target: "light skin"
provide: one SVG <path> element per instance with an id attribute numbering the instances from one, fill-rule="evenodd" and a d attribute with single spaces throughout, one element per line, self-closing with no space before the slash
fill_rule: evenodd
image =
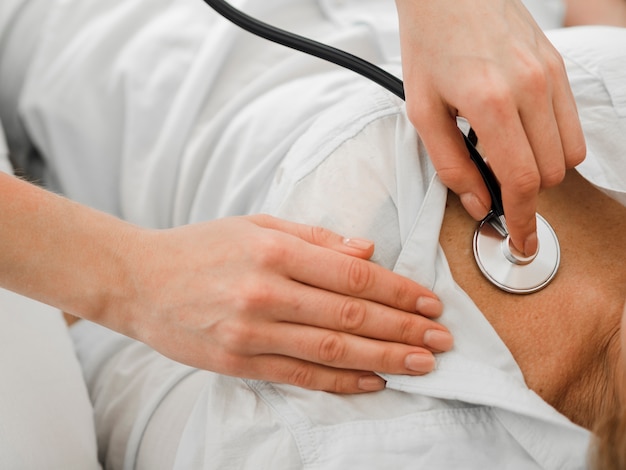
<path id="1" fill-rule="evenodd" d="M 71 315 L 85 318 L 139 340 L 174 360 L 225 374 L 288 383 L 304 387 L 344 393 L 364 392 L 382 389 L 385 383 L 370 370 L 380 370 L 392 373 L 423 374 L 434 368 L 433 351 L 448 350 L 453 342 L 445 328 L 428 318 L 436 318 L 443 310 L 435 295 L 417 284 L 367 261 L 374 251 L 373 243 L 358 239 L 348 240 L 327 230 L 292 223 L 265 216 L 233 218 L 165 230 L 145 230 L 56 195 L 0 171 L 0 218 L 9 230 L 1 230 L 0 286 L 57 307 Z"/>
<path id="2" fill-rule="evenodd" d="M 615 26 L 626 26 L 626 0 L 566 0 L 567 6 L 565 20 L 565 26 L 573 26 L 583 24 L 591 24 Z"/>
<path id="3" fill-rule="evenodd" d="M 491 203 L 489 195 L 476 169 L 468 158 L 468 153 L 456 126 L 456 116 L 462 116 L 469 121 L 483 145 L 483 153 L 501 184 L 503 203 L 508 226 L 515 247 L 527 254 L 535 253 L 537 247 L 535 215 L 540 189 L 554 186 L 562 181 L 566 171 L 582 161 L 587 151 L 574 100 L 561 57 L 519 0 L 396 0 L 399 17 L 403 70 L 408 116 L 420 135 L 443 182 L 460 197 L 465 209 L 478 221 L 485 216 Z"/>
<path id="4" fill-rule="evenodd" d="M 473 259 L 471 240 L 476 223 L 463 211 L 457 197 L 450 197 L 440 239 L 456 281 L 472 298 L 512 352 L 523 373 L 528 385 L 549 403 L 575 422 L 589 429 L 593 429 L 604 411 L 614 409 L 617 402 L 626 400 L 623 377 L 626 367 L 623 354 L 626 339 L 621 326 L 626 296 L 626 240 L 623 235 L 626 230 L 626 208 L 598 191 L 572 170 L 561 185 L 541 193 L 539 200 L 539 211 L 555 229 L 561 245 L 561 264 L 558 274 L 549 286 L 535 294 L 524 296 L 508 294 L 491 285 L 480 273 Z"/>
<path id="5" fill-rule="evenodd" d="M 160 232 L 145 231 L 0 176 L 0 190 L 12 203 L 1 210 L 4 222 L 20 229 L 4 234 L 3 245 L 14 247 L 3 254 L 0 284 L 141 340 L 174 359 L 223 373 L 296 384 L 310 388 L 347 393 L 380 390 L 384 381 L 367 371 L 416 374 L 429 372 L 434 364 L 431 352 L 449 349 L 453 342 L 443 327 L 420 316 L 437 318 L 442 306 L 427 290 L 365 261 L 374 252 L 371 243 L 357 239 L 345 244 L 342 236 L 265 217 L 232 219 Z M 502 183 L 509 225 L 517 246 L 533 252 L 532 225 L 537 188 L 558 183 L 564 170 L 583 158 L 584 147 L 562 66 L 532 20 L 517 2 L 419 2 L 398 0 L 410 117 L 421 132 L 445 183 L 461 195 L 465 206 L 476 219 L 482 217 L 490 201 L 473 167 L 467 166 L 466 153 L 453 122 L 457 114 L 469 117 L 485 144 L 485 152 Z M 481 53 L 456 62 L 454 53 L 468 36 L 477 40 L 470 48 Z M 442 80 L 479 69 L 483 72 L 462 81 L 467 88 L 456 95 L 458 82 Z M 423 93 L 434 98 L 421 109 L 413 105 Z M 513 141 L 519 155 L 505 161 L 503 148 L 510 149 Z M 525 113 L 543 99 L 547 113 Z M 19 218 L 24 209 L 37 211 L 42 217 Z M 493 121 L 510 131 L 492 134 Z M 524 57 L 530 66 L 520 70 L 518 57 Z M 422 74 L 422 62 L 428 61 L 431 74 Z M 484 82 L 493 79 L 503 87 L 486 87 Z M 72 215 L 71 229 L 60 222 Z M 206 246 L 226 247 L 220 251 Z M 408 337 L 402 331 L 416 331 Z"/>
<path id="6" fill-rule="evenodd" d="M 513 352 L 531 388 L 573 420 L 593 430 L 601 416 L 617 402 L 626 403 L 626 305 L 626 278 L 624 266 L 624 227 L 608 229 L 617 244 L 611 246 L 602 230 L 607 220 L 624 222 L 624 208 L 612 202 L 594 212 L 583 192 L 596 202 L 605 198 L 578 177 L 569 175 L 564 186 L 541 193 L 542 188 L 552 188 L 585 157 L 586 149 L 570 88 L 560 58 L 519 1 L 428 1 L 396 0 L 399 14 L 408 115 L 421 136 L 444 183 L 461 198 L 451 197 L 442 233 L 442 242 L 457 280 L 469 292 Z M 479 136 L 483 153 L 501 183 L 507 222 L 515 246 L 526 254 L 536 250 L 534 215 L 537 208 L 556 226 L 570 227 L 556 230 L 565 246 L 562 270 L 549 289 L 528 297 L 510 296 L 484 280 L 472 259 L 471 248 L 457 232 L 464 229 L 468 238 L 476 225 L 467 214 L 479 221 L 486 213 L 491 201 L 458 135 L 454 120 L 457 115 L 467 118 Z M 622 0 L 566 0 L 565 26 L 592 24 L 626 27 L 626 2 Z M 571 202 L 569 192 L 577 195 L 578 204 Z M 586 239 L 575 234 L 583 226 Z M 598 217 L 613 210 L 612 218 Z"/>
<path id="7" fill-rule="evenodd" d="M 622 368 L 615 369 L 616 382 L 621 382 L 621 394 L 618 398 L 620 406 L 614 406 L 609 409 L 605 409 L 604 416 L 599 417 L 600 424 L 594 429 L 595 435 L 591 446 L 589 462 L 592 469 L 597 470 L 621 470 L 626 468 L 626 303 L 622 314 L 621 337 L 621 354 Z"/>
<path id="8" fill-rule="evenodd" d="M 431 292 L 363 261 L 372 254 L 373 246 L 358 247 L 342 244 L 340 235 L 329 235 L 266 218 L 230 220 L 160 232 L 147 232 L 102 218 L 74 205 L 70 210 L 76 214 L 74 227 L 83 227 L 81 234 L 60 231 L 58 202 L 36 195 L 35 205 L 44 200 L 56 208 L 42 211 L 47 217 L 30 220 L 3 245 L 18 247 L 28 233 L 46 233 L 52 236 L 30 240 L 46 263 L 25 260 L 27 249 L 15 249 L 2 277 L 2 285 L 61 308 L 69 313 L 87 318 L 148 343 L 161 352 L 183 362 L 224 373 L 283 382 L 337 392 L 379 391 L 385 384 L 371 370 L 393 373 L 426 373 L 434 366 L 433 356 L 423 348 L 428 341 L 431 350 L 442 351 L 452 346 L 451 337 L 424 331 L 445 329 L 414 313 L 435 317 L 442 311 Z M 436 162 L 451 148 L 457 159 L 462 156 L 458 142 L 439 153 L 434 146 L 451 128 L 450 106 L 456 106 L 453 101 L 439 109 L 439 117 L 447 117 L 447 123 L 430 133 L 420 118 L 414 120 L 419 130 L 431 136 L 427 145 Z M 513 207 L 517 200 L 525 201 L 527 194 L 504 178 L 505 207 Z M 9 193 L 27 205 L 32 203 L 32 190 L 16 189 L 12 183 Z M 432 25 L 443 16 L 450 17 L 447 4 L 438 1 L 443 8 L 429 6 Z M 409 68 L 407 96 L 421 96 L 425 90 L 418 88 Z M 510 219 L 516 240 L 526 237 L 524 223 Z M 431 44 L 443 44 L 436 27 L 426 33 Z M 428 78 L 451 72 L 443 60 Z M 442 165 L 437 165 L 448 185 L 463 190 L 449 177 Z M 68 285 L 85 287 L 69 298 L 63 292 Z M 121 254 L 134 254 L 135 267 L 130 268 Z M 15 222 L 18 211 L 2 215 L 5 221 Z M 98 264 L 101 272 L 86 273 L 84 267 Z M 411 2 L 402 2 L 401 18 L 424 16 L 402 14 Z M 403 44 L 411 46 L 412 35 L 403 35 Z M 417 336 L 404 337 L 403 331 L 418 331 Z M 256 283 L 273 278 L 261 290 Z M 547 155 L 552 155 L 555 145 L 548 145 Z M 487 126 L 477 121 L 477 132 Z M 197 272 L 210 273 L 205 277 L 192 275 Z M 297 258 L 301 264 L 284 263 Z M 47 227 L 33 229 L 28 223 Z M 226 246 L 220 251 L 206 247 Z M 530 211 L 528 203 L 519 213 Z M 207 322 L 206 312 L 214 312 Z M 425 55 L 439 52 L 436 47 Z M 500 112 L 495 101 L 494 114 Z M 489 205 L 483 193 L 483 205 Z M 206 355 L 210 343 L 214 348 Z"/>

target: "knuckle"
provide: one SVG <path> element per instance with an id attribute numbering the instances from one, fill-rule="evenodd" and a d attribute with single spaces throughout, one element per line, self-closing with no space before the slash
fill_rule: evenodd
<path id="1" fill-rule="evenodd" d="M 414 289 L 412 289 L 408 282 L 401 282 L 396 288 L 394 297 L 395 301 L 394 307 L 400 308 L 404 310 L 411 311 L 415 311 L 415 308 L 417 300 L 417 296 L 415 293 Z"/>
<path id="2" fill-rule="evenodd" d="M 357 331 L 362 327 L 365 322 L 366 316 L 366 307 L 364 302 L 351 298 L 346 298 L 344 301 L 339 314 L 340 326 L 341 330 L 350 332 L 353 331 Z"/>
<path id="3" fill-rule="evenodd" d="M 314 244 L 322 246 L 327 244 L 330 242 L 333 235 L 331 231 L 319 226 L 308 226 L 310 240 Z"/>
<path id="4" fill-rule="evenodd" d="M 261 214 L 254 214 L 248 217 L 253 220 L 259 225 L 263 227 L 271 226 L 274 221 L 274 217 L 268 214 L 264 213 L 259 213 Z"/>
<path id="5" fill-rule="evenodd" d="M 397 367 L 396 362 L 396 356 L 393 350 L 389 348 L 385 348 L 379 355 L 380 369 L 381 373 L 383 370 L 384 372 L 395 373 L 402 369 Z"/>
<path id="6" fill-rule="evenodd" d="M 419 328 L 416 327 L 416 319 L 420 317 L 411 316 L 407 316 L 401 320 L 399 325 L 400 341 L 405 344 L 419 344 L 423 342 L 423 335 L 420 334 Z"/>
<path id="7" fill-rule="evenodd" d="M 274 295 L 274 291 L 270 285 L 257 279 L 255 282 L 244 282 L 240 287 L 239 294 L 235 302 L 235 310 L 240 314 L 247 314 L 258 311 L 273 303 Z"/>
<path id="8" fill-rule="evenodd" d="M 263 267 L 274 266 L 281 262 L 286 255 L 287 248 L 283 241 L 279 238 L 272 234 L 258 237 L 255 241 L 255 249 L 252 255 L 256 261 L 256 264 Z"/>
<path id="9" fill-rule="evenodd" d="M 427 122 L 431 117 L 434 111 L 434 107 L 430 101 L 426 100 L 414 100 L 406 99 L 406 113 L 409 120 L 416 128 L 420 128 L 422 123 Z"/>
<path id="10" fill-rule="evenodd" d="M 515 191 L 520 199 L 530 198 L 538 192 L 541 184 L 541 178 L 538 172 L 533 170 L 526 171 L 518 171 L 513 174 L 509 182 L 510 187 L 515 189 Z"/>
<path id="11" fill-rule="evenodd" d="M 527 63 L 520 74 L 519 81 L 523 90 L 526 90 L 534 92 L 547 90 L 549 87 L 549 78 L 545 68 L 541 63 L 534 61 Z"/>
<path id="12" fill-rule="evenodd" d="M 517 52 L 516 57 L 516 61 L 517 67 L 515 68 L 516 78 L 516 82 L 524 92 L 529 90 L 536 91 L 540 89 L 547 89 L 549 85 L 549 81 L 552 73 L 552 65 L 550 64 L 552 53 L 543 53 L 539 56 L 533 51 L 524 49 Z"/>
<path id="13" fill-rule="evenodd" d="M 315 380 L 314 368 L 307 364 L 300 364 L 291 371 L 287 377 L 287 383 L 303 388 L 310 389 L 314 388 Z"/>
<path id="14" fill-rule="evenodd" d="M 246 350 L 253 340 L 255 330 L 245 322 L 233 321 L 225 322 L 219 329 L 218 336 L 221 342 L 228 351 L 240 353 Z"/>
<path id="15" fill-rule="evenodd" d="M 583 137 L 572 148 L 567 151 L 565 155 L 566 163 L 566 168 L 572 168 L 578 165 L 583 162 L 586 156 L 587 151 L 585 142 Z"/>
<path id="16" fill-rule="evenodd" d="M 541 177 L 541 187 L 546 188 L 552 187 L 557 185 L 564 179 L 565 175 L 565 168 L 561 166 L 557 166 L 559 167 L 551 168 L 544 172 Z"/>
<path id="17" fill-rule="evenodd" d="M 490 86 L 486 89 L 478 89 L 473 94 L 477 102 L 475 107 L 478 109 L 488 110 L 492 112 L 500 113 L 505 111 L 510 108 L 513 102 L 513 93 L 510 84 L 500 76 L 493 76 L 489 82 Z"/>
<path id="18" fill-rule="evenodd" d="M 339 364 L 346 356 L 347 350 L 346 345 L 339 334 L 333 333 L 329 333 L 321 342 L 319 346 L 318 357 L 322 363 L 333 364 Z"/>
<path id="19" fill-rule="evenodd" d="M 545 57 L 545 66 L 549 72 L 553 76 L 566 76 L 566 70 L 565 63 L 562 56 L 554 48 L 552 52 Z"/>
<path id="20" fill-rule="evenodd" d="M 355 386 L 353 378 L 349 376 L 347 377 L 343 374 L 338 374 L 329 380 L 329 387 L 326 387 L 326 390 L 330 392 L 341 393 L 348 393 L 355 390 Z"/>
<path id="21" fill-rule="evenodd" d="M 447 186 L 453 188 L 459 188 L 467 182 L 467 174 L 464 170 L 462 166 L 458 165 L 459 166 L 453 166 L 437 167 L 437 174 L 443 183 Z"/>
<path id="22" fill-rule="evenodd" d="M 361 293 L 369 289 L 373 278 L 373 274 L 367 262 L 362 260 L 349 258 L 344 262 L 348 264 L 346 268 L 348 283 L 348 287 L 351 292 L 357 294 Z"/>

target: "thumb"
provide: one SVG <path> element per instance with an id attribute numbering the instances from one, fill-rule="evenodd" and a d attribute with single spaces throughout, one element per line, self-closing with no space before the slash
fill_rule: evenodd
<path id="1" fill-rule="evenodd" d="M 464 207 L 475 220 L 482 220 L 487 214 L 491 205 L 490 195 L 478 170 L 471 160 L 462 134 L 457 126 L 456 118 L 451 115 L 444 105 L 438 108 L 430 108 L 429 118 L 414 123 L 440 179 L 447 187 L 459 196 Z"/>

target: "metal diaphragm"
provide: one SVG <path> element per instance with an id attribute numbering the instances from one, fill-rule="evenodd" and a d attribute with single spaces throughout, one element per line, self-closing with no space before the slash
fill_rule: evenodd
<path id="1" fill-rule="evenodd" d="M 538 250 L 536 254 L 526 258 L 512 246 L 509 236 L 503 237 L 487 220 L 483 220 L 475 231 L 473 242 L 474 255 L 479 268 L 485 277 L 496 286 L 507 292 L 519 294 L 527 294 L 535 292 L 549 284 L 556 274 L 560 263 L 560 246 L 555 232 L 544 218 L 536 214 L 537 226 Z"/>

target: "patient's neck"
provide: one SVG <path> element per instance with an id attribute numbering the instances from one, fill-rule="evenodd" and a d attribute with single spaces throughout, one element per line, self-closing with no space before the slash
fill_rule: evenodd
<path id="1" fill-rule="evenodd" d="M 468 217 L 455 196 L 449 197 L 440 239 L 456 281 L 470 295 L 511 351 L 522 371 L 529 387 L 573 421 L 591 429 L 602 408 L 613 405 L 615 392 L 613 372 L 620 369 L 619 331 L 622 309 L 626 295 L 626 236 L 626 209 L 594 188 L 575 172 L 570 170 L 563 185 L 541 193 L 538 211 L 548 220 L 558 234 L 561 247 L 561 266 L 558 274 L 549 286 L 536 294 L 524 296 L 504 293 L 485 280 L 473 261 L 471 241 L 476 222 Z"/>

